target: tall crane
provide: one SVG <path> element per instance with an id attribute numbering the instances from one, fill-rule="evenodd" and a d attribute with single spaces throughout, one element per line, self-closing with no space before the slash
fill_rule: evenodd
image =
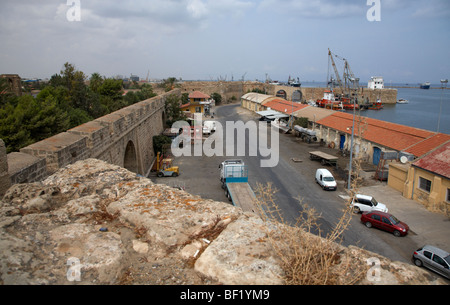
<path id="1" fill-rule="evenodd" d="M 353 94 L 357 93 L 359 89 L 359 78 L 356 78 L 347 60 L 344 58 L 338 55 L 334 54 L 333 55 L 329 49 L 329 55 L 334 66 L 336 75 L 338 75 L 337 69 L 332 55 L 336 56 L 335 57 L 344 61 L 344 70 L 343 75 L 344 83 L 343 86 L 339 77 L 338 80 L 341 89 L 344 96 L 351 97 L 353 90 Z"/>
<path id="2" fill-rule="evenodd" d="M 339 87 L 343 92 L 343 87 L 342 82 L 337 69 L 335 62 L 333 58 L 333 53 L 328 49 L 329 60 L 331 61 L 335 74 L 336 80 Z M 333 82 L 331 79 L 330 81 L 333 83 Z"/>

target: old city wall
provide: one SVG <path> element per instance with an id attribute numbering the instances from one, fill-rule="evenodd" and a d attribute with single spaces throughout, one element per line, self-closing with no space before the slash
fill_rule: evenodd
<path id="1" fill-rule="evenodd" d="M 267 94 L 271 95 L 275 95 L 280 90 L 284 90 L 286 93 L 286 100 L 292 100 L 293 93 L 297 90 L 301 90 L 303 98 L 303 100 L 313 100 L 322 99 L 325 88 L 313 87 L 302 87 L 302 88 L 287 86 L 270 85 L 266 87 L 268 88 Z M 376 89 L 360 88 L 360 98 L 366 100 L 367 97 L 371 103 L 376 101 L 379 97 L 383 104 L 395 104 L 397 101 L 397 89 Z M 334 91 L 336 95 L 341 94 L 342 90 L 340 89 L 335 89 Z"/>
<path id="2" fill-rule="evenodd" d="M 235 101 L 239 101 L 241 96 L 246 93 L 254 89 L 259 89 L 264 90 L 264 87 L 269 87 L 270 85 L 265 84 L 257 82 L 249 81 L 242 82 L 242 81 L 229 82 L 223 81 L 212 82 L 210 81 L 187 81 L 182 84 L 181 93 L 189 93 L 193 91 L 200 91 L 206 94 L 210 95 L 214 93 L 219 93 L 222 97 L 222 103 L 230 103 Z"/>
<path id="3" fill-rule="evenodd" d="M 125 168 L 131 171 L 145 176 L 149 171 L 154 159 L 153 144 L 153 136 L 161 134 L 163 130 L 165 118 L 164 106 L 166 97 L 171 94 L 180 95 L 181 89 L 176 89 L 169 92 L 135 104 L 89 122 L 26 147 L 17 152 L 6 155 L 5 147 L 0 147 L 0 178 L 4 178 L 8 172 L 9 179 L 5 178 L 5 181 L 10 180 L 12 184 L 33 182 L 42 180 L 66 165 L 89 158 L 96 158 Z M 0 183 L 0 194 L 4 193 L 8 187 L 7 183 Z"/>

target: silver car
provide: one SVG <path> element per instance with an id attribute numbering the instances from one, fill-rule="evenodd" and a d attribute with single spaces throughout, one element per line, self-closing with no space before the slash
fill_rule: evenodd
<path id="1" fill-rule="evenodd" d="M 450 279 L 450 254 L 447 252 L 434 246 L 426 245 L 419 249 L 414 252 L 413 257 L 414 262 L 416 266 L 422 267 L 422 266 L 427 268 L 449 279 Z"/>

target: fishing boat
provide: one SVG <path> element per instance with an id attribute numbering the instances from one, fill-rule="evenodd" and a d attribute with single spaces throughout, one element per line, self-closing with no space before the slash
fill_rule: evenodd
<path id="1" fill-rule="evenodd" d="M 399 104 L 405 104 L 409 103 L 409 101 L 405 99 L 400 99 L 396 102 Z"/>
<path id="2" fill-rule="evenodd" d="M 422 83 L 420 86 L 421 89 L 430 89 L 431 84 L 429 83 L 431 82 L 424 82 L 426 83 Z"/>
<path id="3" fill-rule="evenodd" d="M 368 109 L 371 110 L 379 110 L 383 108 L 383 105 L 380 99 L 377 99 L 375 103 L 369 104 Z"/>
<path id="4" fill-rule="evenodd" d="M 328 108 L 330 109 L 339 108 L 340 101 L 336 99 L 332 90 L 325 90 L 324 93 L 324 95 L 322 99 L 317 100 L 317 106 L 323 108 Z"/>
<path id="5" fill-rule="evenodd" d="M 342 108 L 346 110 L 354 110 L 352 109 L 358 110 L 359 108 L 359 104 L 357 103 L 352 102 L 350 98 L 344 97 L 342 97 L 341 100 L 342 104 Z"/>

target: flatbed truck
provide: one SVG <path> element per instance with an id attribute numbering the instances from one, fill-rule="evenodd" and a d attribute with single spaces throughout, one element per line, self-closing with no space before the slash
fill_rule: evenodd
<path id="1" fill-rule="evenodd" d="M 225 194 L 234 206 L 240 207 L 244 211 L 253 212 L 257 213 L 256 197 L 252 189 L 248 183 L 248 169 L 242 160 L 226 160 L 219 165 L 220 171 L 220 178 Z"/>

